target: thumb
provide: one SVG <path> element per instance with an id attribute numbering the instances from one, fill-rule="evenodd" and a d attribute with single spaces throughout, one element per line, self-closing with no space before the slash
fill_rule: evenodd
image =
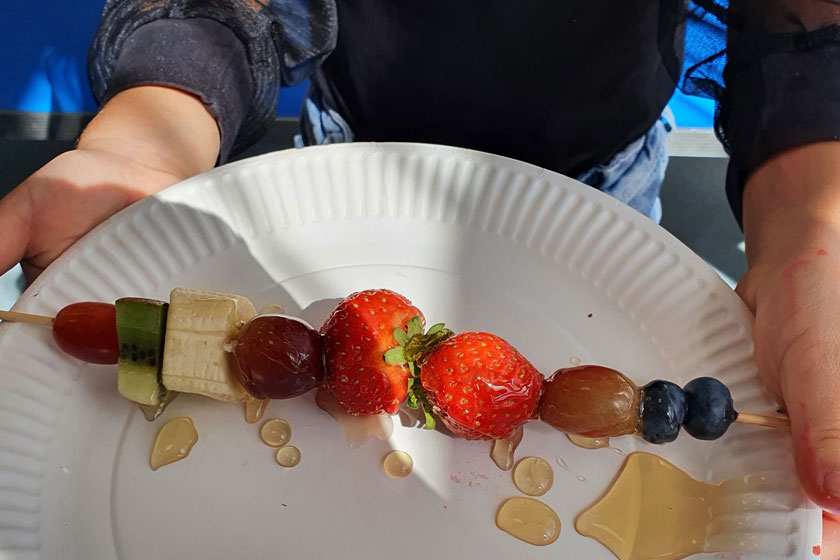
<path id="1" fill-rule="evenodd" d="M 830 364 L 839 362 L 828 360 L 822 349 L 833 346 L 827 343 L 809 347 L 811 356 L 801 355 L 800 368 L 783 376 L 782 387 L 787 410 L 791 420 L 791 428 L 798 472 L 804 488 L 812 500 L 824 509 L 840 513 L 840 409 L 837 405 L 840 400 L 840 373 Z M 818 358 L 813 362 L 809 359 L 815 352 Z"/>
<path id="2" fill-rule="evenodd" d="M 25 191 L 19 187 L 12 191 L 0 200 L 0 274 L 5 273 L 23 259 L 30 239 L 31 225 L 31 202 Z"/>

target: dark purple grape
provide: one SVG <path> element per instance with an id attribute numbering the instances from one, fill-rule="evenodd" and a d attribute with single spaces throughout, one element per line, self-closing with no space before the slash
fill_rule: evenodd
<path id="1" fill-rule="evenodd" d="M 324 377 L 323 343 L 321 335 L 301 320 L 283 315 L 262 315 L 254 318 L 241 329 L 233 349 L 238 365 L 240 381 L 245 389 L 254 397 L 260 399 L 283 399 L 297 396 L 321 385 Z"/>

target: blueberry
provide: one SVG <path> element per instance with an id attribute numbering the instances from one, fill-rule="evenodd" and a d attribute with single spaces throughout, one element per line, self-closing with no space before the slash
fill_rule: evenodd
<path id="1" fill-rule="evenodd" d="M 721 437 L 727 430 L 730 424 L 737 419 L 738 414 L 735 410 L 729 389 L 718 380 L 708 377 L 702 377 L 693 380 L 684 387 L 688 408 L 684 424 L 685 430 L 695 438 L 703 440 L 713 440 Z"/>
<path id="2" fill-rule="evenodd" d="M 677 437 L 686 414 L 686 397 L 681 388 L 673 383 L 661 380 L 656 380 L 645 386 L 642 391 L 641 421 L 642 429 L 642 436 L 646 441 L 656 444 L 662 444 L 674 441 Z"/>

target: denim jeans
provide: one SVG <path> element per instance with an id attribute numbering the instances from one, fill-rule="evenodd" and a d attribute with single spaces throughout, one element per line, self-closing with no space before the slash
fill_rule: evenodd
<path id="1" fill-rule="evenodd" d="M 575 178 L 580 181 L 604 192 L 642 213 L 658 224 L 662 217 L 662 207 L 659 195 L 667 164 L 667 156 L 665 148 L 666 137 L 672 128 L 673 116 L 668 108 L 646 133 L 617 154 L 607 163 L 593 167 Z"/>

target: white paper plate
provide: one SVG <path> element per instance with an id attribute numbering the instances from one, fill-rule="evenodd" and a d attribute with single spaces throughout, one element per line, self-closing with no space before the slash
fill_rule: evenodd
<path id="1" fill-rule="evenodd" d="M 166 299 L 173 286 L 242 293 L 259 307 L 276 301 L 318 326 L 338 299 L 361 288 L 386 287 L 409 296 L 431 322 L 443 320 L 456 330 L 486 330 L 504 336 L 547 375 L 576 358 L 621 369 L 641 385 L 657 377 L 684 382 L 701 375 L 717 376 L 731 387 L 739 409 L 757 412 L 775 411 L 755 376 L 750 316 L 734 293 L 702 261 L 663 230 L 611 198 L 563 176 L 508 159 L 460 149 L 404 144 L 355 144 L 281 152 L 226 166 L 186 181 L 117 215 L 68 251 L 24 295 L 15 310 L 49 314 L 79 300 L 109 301 L 129 295 Z M 271 403 L 266 416 L 287 418 L 304 459 L 296 469 L 281 469 L 258 437 L 258 426 L 245 424 L 240 407 L 188 395 L 177 400 L 164 416 L 192 415 L 201 436 L 189 459 L 152 473 L 148 466 L 148 451 L 161 422 L 146 423 L 137 408 L 117 396 L 114 367 L 84 365 L 60 354 L 46 329 L 4 324 L 0 328 L 0 551 L 2 559 L 291 558 L 613 558 L 605 547 L 574 532 L 574 517 L 604 491 L 625 458 L 614 450 L 585 451 L 572 446 L 562 434 L 536 422 L 529 425 L 519 455 L 540 455 L 555 465 L 555 485 L 543 499 L 558 512 L 564 526 L 558 542 L 542 549 L 527 545 L 494 528 L 495 510 L 505 498 L 518 495 L 509 475 L 490 463 L 487 443 L 454 440 L 437 433 L 397 426 L 393 439 L 348 450 L 338 425 L 314 405 L 312 396 Z M 613 440 L 613 448 L 656 452 L 701 480 L 718 481 L 760 470 L 776 470 L 781 486 L 765 497 L 766 509 L 735 520 L 758 545 L 751 558 L 813 558 L 812 547 L 820 543 L 820 512 L 800 496 L 786 433 L 737 425 L 719 442 L 700 443 L 683 434 L 675 444 L 655 448 L 632 436 Z M 384 453 L 393 448 L 409 451 L 415 462 L 415 473 L 405 480 L 389 480 L 380 468 Z M 560 456 L 570 469 L 556 466 Z"/>

